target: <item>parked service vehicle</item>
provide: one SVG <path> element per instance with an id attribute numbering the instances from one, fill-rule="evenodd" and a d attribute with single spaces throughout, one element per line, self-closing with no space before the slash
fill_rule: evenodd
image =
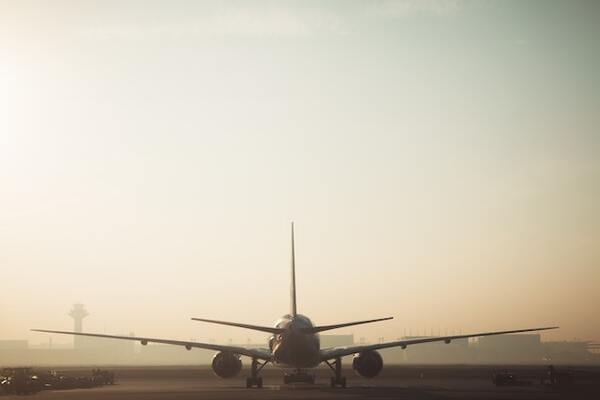
<path id="1" fill-rule="evenodd" d="M 42 386 L 37 376 L 31 368 L 4 368 L 0 374 L 1 378 L 0 384 L 4 392 L 8 394 L 16 394 L 16 395 L 37 393 L 41 390 Z"/>

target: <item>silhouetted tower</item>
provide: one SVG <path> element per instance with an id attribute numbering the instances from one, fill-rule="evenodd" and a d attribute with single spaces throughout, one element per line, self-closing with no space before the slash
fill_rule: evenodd
<path id="1" fill-rule="evenodd" d="M 83 319 L 89 315 L 83 304 L 78 303 L 73 305 L 73 309 L 70 311 L 69 316 L 73 318 L 74 322 L 74 332 L 82 332 L 82 327 Z M 79 336 L 74 336 L 74 348 L 82 348 L 82 342 L 83 337 Z"/>

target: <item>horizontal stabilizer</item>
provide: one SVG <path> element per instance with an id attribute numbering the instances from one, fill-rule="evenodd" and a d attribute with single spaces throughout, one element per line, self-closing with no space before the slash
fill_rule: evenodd
<path id="1" fill-rule="evenodd" d="M 370 323 L 388 320 L 393 319 L 393 317 L 385 317 L 387 318 L 382 318 L 370 320 L 359 321 L 337 324 L 333 325 L 317 326 L 311 328 L 307 328 L 301 329 L 306 333 L 316 333 L 335 329 L 344 327 L 357 325 Z"/>
<path id="2" fill-rule="evenodd" d="M 207 319 L 197 318 L 191 318 L 191 320 L 197 321 L 217 324 L 231 326 L 244 328 L 252 330 L 265 332 L 274 334 L 281 333 L 283 329 L 271 327 L 259 326 L 240 323 L 232 322 L 220 321 Z"/>

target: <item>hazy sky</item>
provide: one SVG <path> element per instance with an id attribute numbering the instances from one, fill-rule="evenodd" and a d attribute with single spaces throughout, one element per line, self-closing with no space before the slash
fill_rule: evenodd
<path id="1" fill-rule="evenodd" d="M 205 340 L 262 340 L 265 334 L 189 321 L 191 316 L 269 324 L 289 309 L 289 221 L 296 221 L 298 308 L 319 324 L 393 315 L 393 321 L 338 331 L 373 341 L 417 332 L 475 331 L 560 324 L 560 330 L 543 335 L 544 339 L 600 339 L 600 24 L 600 2 L 555 1 L 296 1 L 0 1 L 0 339 L 48 340 L 46 335 L 29 333 L 28 328 L 71 329 L 68 311 L 74 302 L 84 302 L 91 314 L 83 324 L 87 331 Z"/>

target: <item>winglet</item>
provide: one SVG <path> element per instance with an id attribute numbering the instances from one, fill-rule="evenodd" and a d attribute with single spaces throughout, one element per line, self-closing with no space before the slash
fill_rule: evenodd
<path id="1" fill-rule="evenodd" d="M 294 224 L 295 223 L 291 222 L 291 286 L 290 290 L 291 300 L 290 298 L 291 304 L 291 309 L 290 311 L 292 316 L 297 316 L 296 295 L 295 269 L 295 258 L 294 235 Z"/>

